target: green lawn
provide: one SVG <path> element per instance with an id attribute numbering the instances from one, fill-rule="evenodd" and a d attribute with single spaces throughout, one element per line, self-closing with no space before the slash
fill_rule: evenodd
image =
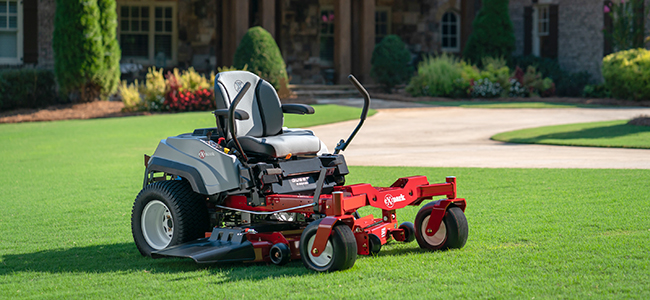
<path id="1" fill-rule="evenodd" d="M 257 299 L 406 298 L 410 299 L 467 298 L 650 298 L 650 226 L 647 183 L 650 179 L 650 170 L 605 170 L 352 167 L 348 183 L 367 182 L 377 185 L 389 185 L 397 177 L 421 174 L 435 181 L 444 181 L 444 176 L 457 175 L 459 182 L 458 194 L 468 199 L 467 217 L 470 227 L 469 239 L 463 249 L 444 252 L 421 251 L 415 243 L 386 245 L 377 257 L 360 257 L 352 269 L 330 274 L 319 274 L 307 271 L 298 260 L 282 267 L 263 264 L 233 264 L 199 265 L 187 260 L 173 259 L 154 260 L 140 256 L 132 240 L 130 229 L 130 214 L 132 203 L 141 186 L 143 171 L 143 153 L 152 154 L 160 138 L 212 125 L 212 118 L 206 112 L 124 118 L 0 125 L 0 298 L 10 299 L 19 298 L 49 299 L 56 298 L 120 298 Z M 413 221 L 418 208 L 399 210 L 398 217 L 404 221 Z M 351 109 L 350 116 L 356 119 L 360 110 Z M 288 126 L 300 126 L 291 117 Z M 329 108 L 317 107 L 317 114 Z"/>
<path id="2" fill-rule="evenodd" d="M 436 106 L 450 106 L 470 108 L 588 108 L 605 107 L 601 105 L 563 103 L 543 102 L 506 102 L 483 100 L 477 100 L 473 101 L 467 100 L 460 100 L 456 101 L 433 101 L 419 102 L 421 103 Z"/>
<path id="3" fill-rule="evenodd" d="M 549 126 L 519 130 L 497 134 L 491 138 L 494 140 L 513 143 L 545 144 L 575 146 L 615 147 L 630 148 L 650 148 L 650 127 L 644 126 L 627 125 L 627 120 L 619 120 L 615 121 L 609 121 L 589 123 L 583 123 Z"/>

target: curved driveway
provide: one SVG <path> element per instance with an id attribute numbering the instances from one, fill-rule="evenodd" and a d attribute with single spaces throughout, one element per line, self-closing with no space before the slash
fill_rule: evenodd
<path id="1" fill-rule="evenodd" d="M 615 168 L 650 169 L 650 150 L 515 144 L 493 141 L 489 138 L 497 133 L 526 128 L 560 124 L 627 119 L 643 114 L 650 114 L 650 108 L 582 108 L 560 109 L 483 109 L 448 107 L 419 107 L 415 108 L 380 109 L 378 113 L 367 119 L 364 125 L 344 154 L 349 165 L 416 166 L 439 167 L 484 167 L 497 168 L 501 167 L 540 168 Z M 340 123 L 312 127 L 317 136 L 324 141 L 331 151 L 339 140 L 348 137 L 358 121 L 349 121 Z"/>

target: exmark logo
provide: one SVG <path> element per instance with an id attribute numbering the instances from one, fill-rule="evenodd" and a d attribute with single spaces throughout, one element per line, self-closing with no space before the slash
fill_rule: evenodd
<path id="1" fill-rule="evenodd" d="M 244 83 L 240 80 L 236 80 L 234 84 L 234 87 L 237 93 L 238 92 L 241 90 L 244 85 Z"/>
<path id="2" fill-rule="evenodd" d="M 387 194 L 384 199 L 384 201 L 385 205 L 389 208 L 392 208 L 397 202 L 406 201 L 405 197 L 402 193 L 398 196 L 393 196 L 389 194 Z"/>
<path id="3" fill-rule="evenodd" d="M 205 152 L 204 150 L 200 150 L 198 154 L 198 157 L 202 159 L 203 159 L 208 156 L 215 156 L 217 155 L 213 152 Z"/>

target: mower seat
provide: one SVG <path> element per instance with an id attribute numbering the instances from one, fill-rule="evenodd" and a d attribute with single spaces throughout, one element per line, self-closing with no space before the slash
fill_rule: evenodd
<path id="1" fill-rule="evenodd" d="M 283 113 L 313 113 L 313 107 L 306 105 L 282 105 L 276 92 L 272 85 L 251 72 L 243 71 L 229 71 L 216 74 L 214 87 L 216 104 L 216 109 L 228 109 L 239 91 L 246 82 L 251 82 L 251 87 L 238 104 L 237 109 L 245 111 L 249 115 L 249 119 L 236 121 L 236 131 L 239 142 L 247 155 L 276 158 L 285 157 L 289 155 L 316 154 L 321 150 L 322 143 L 310 130 L 300 129 L 291 129 L 283 128 Z"/>

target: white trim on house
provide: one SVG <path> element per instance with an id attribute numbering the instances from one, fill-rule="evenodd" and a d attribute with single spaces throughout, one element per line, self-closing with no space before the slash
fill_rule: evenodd
<path id="1" fill-rule="evenodd" d="M 550 21 L 550 9 L 549 5 L 534 5 L 532 15 L 532 54 L 537 57 L 541 56 L 541 37 L 549 35 Z"/>
<path id="2" fill-rule="evenodd" d="M 8 50 L 16 54 L 13 56 L 0 57 L 0 64 L 9 65 L 19 65 L 23 64 L 23 57 L 24 53 L 23 46 L 23 38 L 24 33 L 23 26 L 23 4 L 21 0 L 2 0 L 0 2 L 4 2 L 4 9 L 0 9 L 0 22 L 4 21 L 4 24 L 0 24 L 0 32 L 4 35 L 9 38 L 15 34 L 15 44 L 0 43 L 0 47 L 8 47 L 0 51 L 0 54 Z M 11 11 L 9 3 L 16 3 L 16 12 Z M 17 23 L 13 26 L 10 24 L 13 19 Z"/>

